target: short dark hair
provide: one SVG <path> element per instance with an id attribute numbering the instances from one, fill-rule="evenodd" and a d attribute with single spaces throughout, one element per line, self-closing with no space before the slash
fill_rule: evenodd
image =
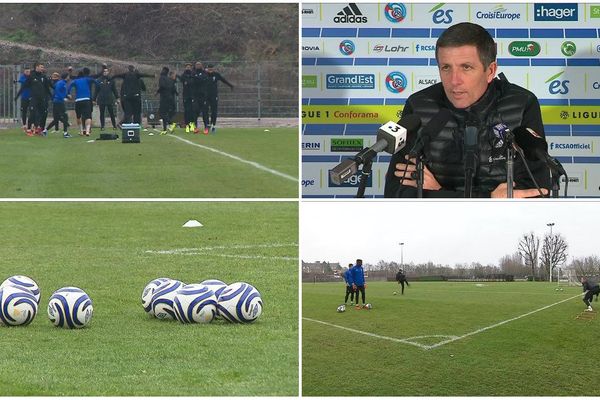
<path id="1" fill-rule="evenodd" d="M 63 72 L 61 75 L 61 79 L 65 80 L 68 76 L 69 78 L 69 73 L 67 72 Z"/>
<path id="2" fill-rule="evenodd" d="M 360 263 L 362 264 L 362 259 L 357 259 L 356 262 L 357 264 Z"/>
<path id="3" fill-rule="evenodd" d="M 88 76 L 90 73 L 91 72 L 89 68 L 88 67 L 84 67 L 82 71 L 83 71 L 83 75 L 86 76 Z"/>
<path id="4" fill-rule="evenodd" d="M 438 58 L 438 49 L 442 47 L 458 47 L 468 45 L 472 45 L 476 47 L 479 55 L 480 60 L 485 68 L 495 61 L 497 52 L 496 44 L 491 36 L 486 29 L 479 25 L 468 22 L 462 22 L 454 25 L 445 30 L 439 37 L 436 43 L 436 61 Z"/>

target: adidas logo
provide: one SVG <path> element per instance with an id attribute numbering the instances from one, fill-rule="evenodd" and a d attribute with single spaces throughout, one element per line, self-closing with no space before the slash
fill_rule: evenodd
<path id="1" fill-rule="evenodd" d="M 367 23 L 368 21 L 367 17 L 362 15 L 362 13 L 355 3 L 349 3 L 343 10 L 337 13 L 333 20 L 336 23 Z"/>

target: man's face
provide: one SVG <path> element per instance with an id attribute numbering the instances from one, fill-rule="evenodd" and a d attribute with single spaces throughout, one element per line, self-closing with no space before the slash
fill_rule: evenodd
<path id="1" fill-rule="evenodd" d="M 187 71 L 191 71 L 192 70 L 192 66 L 193 65 L 189 64 L 185 66 L 185 70 Z"/>
<path id="2" fill-rule="evenodd" d="M 24 75 L 27 76 L 29 76 L 31 72 L 31 70 L 29 69 L 25 69 L 24 71 Z"/>
<path id="3" fill-rule="evenodd" d="M 444 90 L 449 100 L 456 108 L 463 109 L 470 106 L 480 99 L 487 89 L 488 85 L 495 77 L 497 66 L 496 62 L 491 63 L 486 69 L 479 58 L 478 52 L 476 47 L 472 45 L 466 45 L 458 47 L 440 47 L 438 50 L 438 67 Z"/>
<path id="4" fill-rule="evenodd" d="M 44 71 L 44 65 L 41 64 L 36 67 L 36 72 L 38 72 L 43 73 Z"/>
<path id="5" fill-rule="evenodd" d="M 103 76 L 105 76 L 105 77 L 109 75 L 109 71 L 110 70 L 107 69 L 103 70 Z"/>
<path id="6" fill-rule="evenodd" d="M 203 68 L 203 64 L 198 62 L 198 63 L 195 64 L 195 68 L 198 70 L 199 70 Z"/>
<path id="7" fill-rule="evenodd" d="M 206 70 L 207 72 L 212 74 L 214 70 L 214 68 L 211 68 L 209 66 Z"/>

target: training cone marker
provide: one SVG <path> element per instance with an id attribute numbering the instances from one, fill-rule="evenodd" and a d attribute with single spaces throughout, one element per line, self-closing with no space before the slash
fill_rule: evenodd
<path id="1" fill-rule="evenodd" d="M 203 226 L 199 221 L 195 220 L 190 220 L 186 222 L 182 227 L 203 227 Z"/>

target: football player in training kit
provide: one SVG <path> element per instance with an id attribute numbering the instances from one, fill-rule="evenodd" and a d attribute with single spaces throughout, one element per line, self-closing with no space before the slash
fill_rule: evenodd
<path id="1" fill-rule="evenodd" d="M 400 268 L 396 275 L 396 280 L 401 286 L 401 293 L 403 296 L 404 292 L 404 284 L 406 283 L 407 288 L 409 286 L 410 286 L 407 280 L 406 281 L 406 276 L 403 270 L 401 269 Z"/>
<path id="2" fill-rule="evenodd" d="M 20 107 L 22 123 L 22 128 L 25 132 L 30 128 L 30 124 L 28 124 L 27 117 L 29 108 L 30 100 L 30 88 L 23 88 L 23 87 L 31 73 L 31 69 L 27 66 L 19 78 L 15 83 L 19 82 L 22 89 L 21 94 L 21 103 Z"/>
<path id="3" fill-rule="evenodd" d="M 208 64 L 206 70 L 207 78 L 207 113 L 210 108 L 210 121 L 211 131 L 214 132 L 216 131 L 216 124 L 218 108 L 218 82 L 220 81 L 229 86 L 233 92 L 234 86 L 230 83 L 218 72 L 214 69 L 214 65 Z"/>
<path id="4" fill-rule="evenodd" d="M 27 135 L 31 136 L 34 134 L 41 135 L 44 129 L 45 121 L 47 114 L 48 98 L 52 96 L 52 85 L 51 81 L 45 74 L 44 64 L 36 62 L 33 70 L 22 85 L 17 94 L 15 100 L 21 95 L 24 90 L 30 89 L 29 118 L 29 124 L 33 129 L 27 129 Z"/>
<path id="5" fill-rule="evenodd" d="M 67 72 L 63 72 L 59 81 L 54 85 L 53 104 L 53 119 L 46 128 L 46 130 L 50 130 L 54 126 L 55 131 L 58 131 L 60 122 L 63 122 L 63 138 L 70 138 L 71 136 L 68 132 L 69 123 L 65 105 L 65 100 L 67 97 L 67 87 L 69 83 L 69 75 Z"/>
<path id="6" fill-rule="evenodd" d="M 354 290 L 352 286 L 353 282 L 352 279 L 352 275 L 351 268 L 354 266 L 350 263 L 347 269 L 343 272 L 342 276 L 344 280 L 346 285 L 346 289 L 344 305 L 347 303 L 348 299 L 349 295 L 350 297 L 351 305 L 354 305 Z"/>
<path id="7" fill-rule="evenodd" d="M 581 277 L 581 281 L 583 288 L 584 296 L 583 301 L 587 306 L 586 311 L 593 311 L 591 304 L 594 295 L 596 295 L 596 302 L 600 293 L 600 288 L 599 284 L 585 277 Z"/>
<path id="8" fill-rule="evenodd" d="M 364 274 L 364 270 L 362 266 L 362 259 L 357 259 L 355 265 L 351 268 L 352 274 L 352 286 L 355 291 L 356 309 L 366 308 L 365 296 L 365 292 L 366 284 Z M 363 306 L 360 305 L 359 292 L 362 294 L 362 300 Z"/>
<path id="9" fill-rule="evenodd" d="M 80 76 L 78 76 L 71 82 L 67 88 L 67 92 L 71 98 L 72 97 L 70 93 L 74 87 L 75 89 L 75 109 L 77 120 L 80 125 L 80 135 L 85 136 L 90 136 L 92 119 L 92 87 L 96 80 L 90 76 L 90 68 L 84 67 Z"/>

